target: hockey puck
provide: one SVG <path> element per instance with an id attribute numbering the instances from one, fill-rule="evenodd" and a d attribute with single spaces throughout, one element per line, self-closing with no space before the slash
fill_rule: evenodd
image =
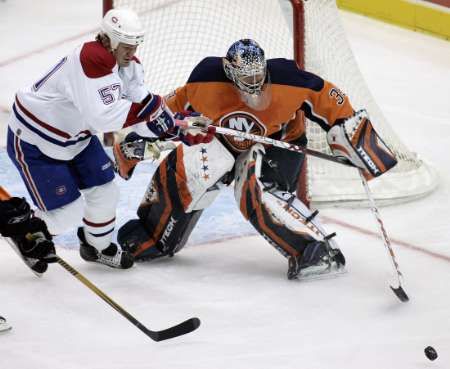
<path id="1" fill-rule="evenodd" d="M 429 346 L 424 349 L 424 351 L 426 356 L 429 360 L 434 361 L 438 356 L 437 352 L 436 351 L 433 347 Z"/>
<path id="2" fill-rule="evenodd" d="M 4 332 L 10 330 L 12 327 L 7 323 L 6 319 L 1 316 L 0 317 L 0 332 Z"/>

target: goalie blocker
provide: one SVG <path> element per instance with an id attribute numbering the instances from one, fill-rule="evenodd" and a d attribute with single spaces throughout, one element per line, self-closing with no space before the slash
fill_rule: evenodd
<path id="1" fill-rule="evenodd" d="M 396 165 L 397 161 L 394 155 L 377 133 L 373 127 L 369 118 L 366 110 L 360 110 L 351 117 L 340 123 L 335 124 L 327 133 L 327 141 L 335 157 L 342 158 L 349 161 L 357 167 L 362 169 L 364 175 L 368 180 L 381 175 Z"/>

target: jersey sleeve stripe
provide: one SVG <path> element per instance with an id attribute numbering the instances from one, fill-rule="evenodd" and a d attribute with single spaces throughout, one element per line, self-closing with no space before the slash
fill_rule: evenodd
<path id="1" fill-rule="evenodd" d="M 122 128 L 124 128 L 140 123 L 146 120 L 150 120 L 152 115 L 156 112 L 161 108 L 162 100 L 160 96 L 149 93 L 145 99 L 140 103 L 132 103 L 127 117 L 125 123 Z"/>
<path id="2" fill-rule="evenodd" d="M 139 112 L 137 114 L 138 119 L 144 119 L 158 109 L 161 104 L 161 100 L 160 96 L 156 95 L 154 95 L 150 93 L 144 100 L 141 104 L 143 105 Z"/>
<path id="3" fill-rule="evenodd" d="M 321 128 L 327 132 L 332 127 L 326 118 L 320 115 L 315 112 L 312 104 L 307 100 L 305 100 L 301 108 L 304 112 L 306 117 L 312 121 L 320 125 Z"/>

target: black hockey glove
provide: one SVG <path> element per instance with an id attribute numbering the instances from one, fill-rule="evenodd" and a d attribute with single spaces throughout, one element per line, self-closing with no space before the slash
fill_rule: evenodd
<path id="1" fill-rule="evenodd" d="M 0 201 L 0 234 L 5 237 L 8 237 L 24 235 L 28 232 L 28 227 L 31 216 L 31 210 L 29 205 L 24 198 L 13 197 L 4 201 Z"/>
<path id="2" fill-rule="evenodd" d="M 48 263 L 56 262 L 57 258 L 54 245 L 52 241 L 52 237 L 48 231 L 45 222 L 38 218 L 31 218 L 29 222 L 29 230 L 26 235 L 16 239 L 18 243 L 20 250 L 24 256 L 31 258 L 39 259 Z"/>
<path id="3" fill-rule="evenodd" d="M 45 222 L 38 218 L 32 217 L 32 213 L 29 205 L 24 198 L 13 197 L 4 201 L 0 201 L 0 234 L 5 237 L 10 237 L 18 246 L 24 256 L 43 260 L 47 262 L 52 262 L 56 261 L 55 249 L 52 241 L 52 237 L 48 231 Z"/>

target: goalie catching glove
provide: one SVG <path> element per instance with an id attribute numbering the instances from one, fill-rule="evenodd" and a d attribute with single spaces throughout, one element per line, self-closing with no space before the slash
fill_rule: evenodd
<path id="1" fill-rule="evenodd" d="M 139 161 L 151 159 L 152 160 L 157 160 L 160 156 L 162 151 L 176 149 L 176 145 L 170 141 L 160 141 L 154 138 L 145 138 L 140 136 L 135 133 L 128 134 L 123 142 L 119 144 L 122 153 L 126 159 L 131 160 L 137 160 Z"/>
<path id="2" fill-rule="evenodd" d="M 374 129 L 370 121 L 366 110 L 360 110 L 351 117 L 340 123 L 335 124 L 327 133 L 327 141 L 335 157 L 343 159 L 350 162 L 355 166 L 363 170 L 364 176 L 368 179 L 379 176 L 387 171 L 396 165 L 397 161 L 394 155 L 386 145 Z"/>
<path id="3" fill-rule="evenodd" d="M 116 163 L 115 164 L 115 168 L 121 177 L 127 180 L 131 177 L 137 163 L 143 160 L 158 160 L 162 151 L 173 150 L 177 146 L 171 141 L 161 141 L 156 138 L 146 138 L 140 136 L 134 132 L 130 132 L 121 143 L 116 143 L 114 146 L 113 151 Z"/>

